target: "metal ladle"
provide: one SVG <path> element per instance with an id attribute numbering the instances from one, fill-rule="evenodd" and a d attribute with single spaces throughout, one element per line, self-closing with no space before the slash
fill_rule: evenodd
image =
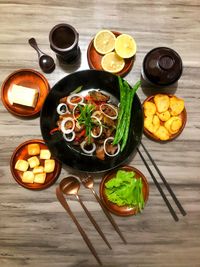
<path id="1" fill-rule="evenodd" d="M 55 64 L 53 58 L 50 56 L 44 53 L 39 49 L 36 41 L 35 38 L 30 38 L 29 41 L 28 41 L 31 46 L 37 51 L 39 60 L 39 65 L 42 70 L 44 73 L 48 73 L 52 72 L 55 68 Z"/>

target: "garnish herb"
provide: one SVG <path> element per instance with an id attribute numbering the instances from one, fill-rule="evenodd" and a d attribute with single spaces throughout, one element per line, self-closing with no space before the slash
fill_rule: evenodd
<path id="1" fill-rule="evenodd" d="M 131 171 L 118 170 L 116 176 L 105 183 L 105 192 L 108 199 L 110 201 L 120 206 L 128 205 L 128 206 L 136 208 L 136 210 L 140 212 L 144 207 L 144 201 L 142 189 L 143 187 L 142 179 L 140 178 L 136 178 L 135 176 L 135 172 Z"/>
<path id="2" fill-rule="evenodd" d="M 90 144 L 91 142 L 91 131 L 93 126 L 93 122 L 91 117 L 92 115 L 93 109 L 94 111 L 94 106 L 90 104 L 87 104 L 82 107 L 82 106 L 78 104 L 79 109 L 80 111 L 80 115 L 77 119 L 80 125 L 84 125 L 84 126 L 86 130 L 86 135 L 88 138 L 87 143 Z"/>

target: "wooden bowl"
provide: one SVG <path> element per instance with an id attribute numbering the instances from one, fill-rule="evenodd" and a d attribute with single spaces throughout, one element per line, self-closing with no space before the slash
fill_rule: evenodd
<path id="1" fill-rule="evenodd" d="M 87 51 L 87 57 L 89 66 L 91 69 L 102 70 L 103 70 L 102 65 L 101 67 L 101 62 L 103 55 L 99 54 L 94 47 L 93 43 L 94 39 L 93 38 L 89 44 Z M 115 74 L 123 77 L 127 74 L 128 74 L 130 70 L 131 70 L 135 60 L 135 56 L 132 57 L 128 59 L 124 59 L 125 61 L 125 65 L 123 69 L 119 72 Z M 114 31 L 112 31 L 116 37 L 120 35 L 121 35 L 121 33 Z"/>
<path id="2" fill-rule="evenodd" d="M 149 194 L 149 185 L 145 176 L 137 169 L 131 166 L 127 166 L 127 165 L 118 168 L 106 174 L 101 181 L 99 190 L 101 199 L 105 207 L 111 212 L 116 215 L 121 216 L 126 216 L 135 215 L 137 214 L 137 210 L 135 208 L 127 206 L 119 206 L 109 201 L 105 193 L 105 183 L 107 182 L 114 177 L 115 177 L 118 170 L 132 171 L 136 173 L 135 177 L 138 178 L 142 177 L 143 187 L 143 193 L 145 204 L 147 202 Z"/>
<path id="3" fill-rule="evenodd" d="M 7 110 L 14 115 L 17 116 L 25 118 L 33 118 L 39 115 L 41 109 L 43 105 L 45 99 L 48 93 L 50 88 L 47 79 L 40 73 L 34 70 L 30 69 L 20 69 L 10 74 L 2 84 L 1 93 L 2 102 Z M 9 97 L 11 93 L 12 87 L 14 84 L 18 85 L 35 89 L 37 89 L 39 93 L 38 99 L 35 108 L 25 106 L 21 105 L 15 104 L 12 105 L 10 102 Z"/>
<path id="4" fill-rule="evenodd" d="M 146 136 L 152 140 L 155 141 L 162 143 L 168 142 L 173 140 L 179 136 L 183 130 L 186 124 L 187 118 L 187 113 L 185 107 L 179 116 L 180 117 L 182 121 L 182 125 L 178 132 L 174 134 L 172 134 L 168 140 L 161 140 L 152 133 L 150 132 L 144 127 L 143 131 Z M 153 99 L 156 94 L 148 97 L 147 97 L 143 103 L 143 107 L 144 105 L 144 103 L 149 101 L 154 103 Z M 160 120 L 161 125 L 165 125 L 163 124 L 165 123 Z M 170 97 L 174 96 L 170 94 L 165 94 L 168 95 Z"/>
<path id="5" fill-rule="evenodd" d="M 55 161 L 55 168 L 53 172 L 51 173 L 47 173 L 46 175 L 46 179 L 44 184 L 34 183 L 26 183 L 22 182 L 22 178 L 23 172 L 15 169 L 15 165 L 17 161 L 17 160 L 22 159 L 26 160 L 31 157 L 28 153 L 28 145 L 31 144 L 39 144 L 41 150 L 42 149 L 48 149 L 43 140 L 33 139 L 25 142 L 19 145 L 14 151 L 10 161 L 10 169 L 13 176 L 17 183 L 22 186 L 28 189 L 35 190 L 41 190 L 46 188 L 52 185 L 56 181 L 60 174 L 61 170 L 61 164 L 58 160 L 54 159 Z M 43 165 L 44 160 L 40 159 L 41 165 Z"/>

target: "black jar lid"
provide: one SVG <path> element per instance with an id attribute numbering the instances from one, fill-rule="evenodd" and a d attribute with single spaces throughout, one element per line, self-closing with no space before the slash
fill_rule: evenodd
<path id="1" fill-rule="evenodd" d="M 181 76 L 183 67 L 182 66 L 182 61 L 180 56 L 173 49 L 165 47 L 157 47 L 159 48 L 155 48 L 146 54 L 146 55 L 143 62 L 143 68 L 144 74 L 148 80 L 152 83 L 157 85 L 164 86 L 170 85 L 176 82 L 180 77 Z"/>

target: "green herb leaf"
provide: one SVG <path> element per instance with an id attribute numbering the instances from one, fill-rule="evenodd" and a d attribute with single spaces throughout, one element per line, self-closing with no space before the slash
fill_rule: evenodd
<path id="1" fill-rule="evenodd" d="M 133 171 L 129 171 L 119 170 L 116 174 L 116 176 L 111 179 L 107 182 L 105 184 L 106 189 L 105 190 L 106 195 L 109 201 L 113 202 L 119 206 L 127 205 L 133 207 L 134 207 L 140 211 L 143 209 L 144 205 L 144 201 L 142 189 L 143 188 L 142 179 L 140 178 L 135 178 L 135 174 Z"/>

